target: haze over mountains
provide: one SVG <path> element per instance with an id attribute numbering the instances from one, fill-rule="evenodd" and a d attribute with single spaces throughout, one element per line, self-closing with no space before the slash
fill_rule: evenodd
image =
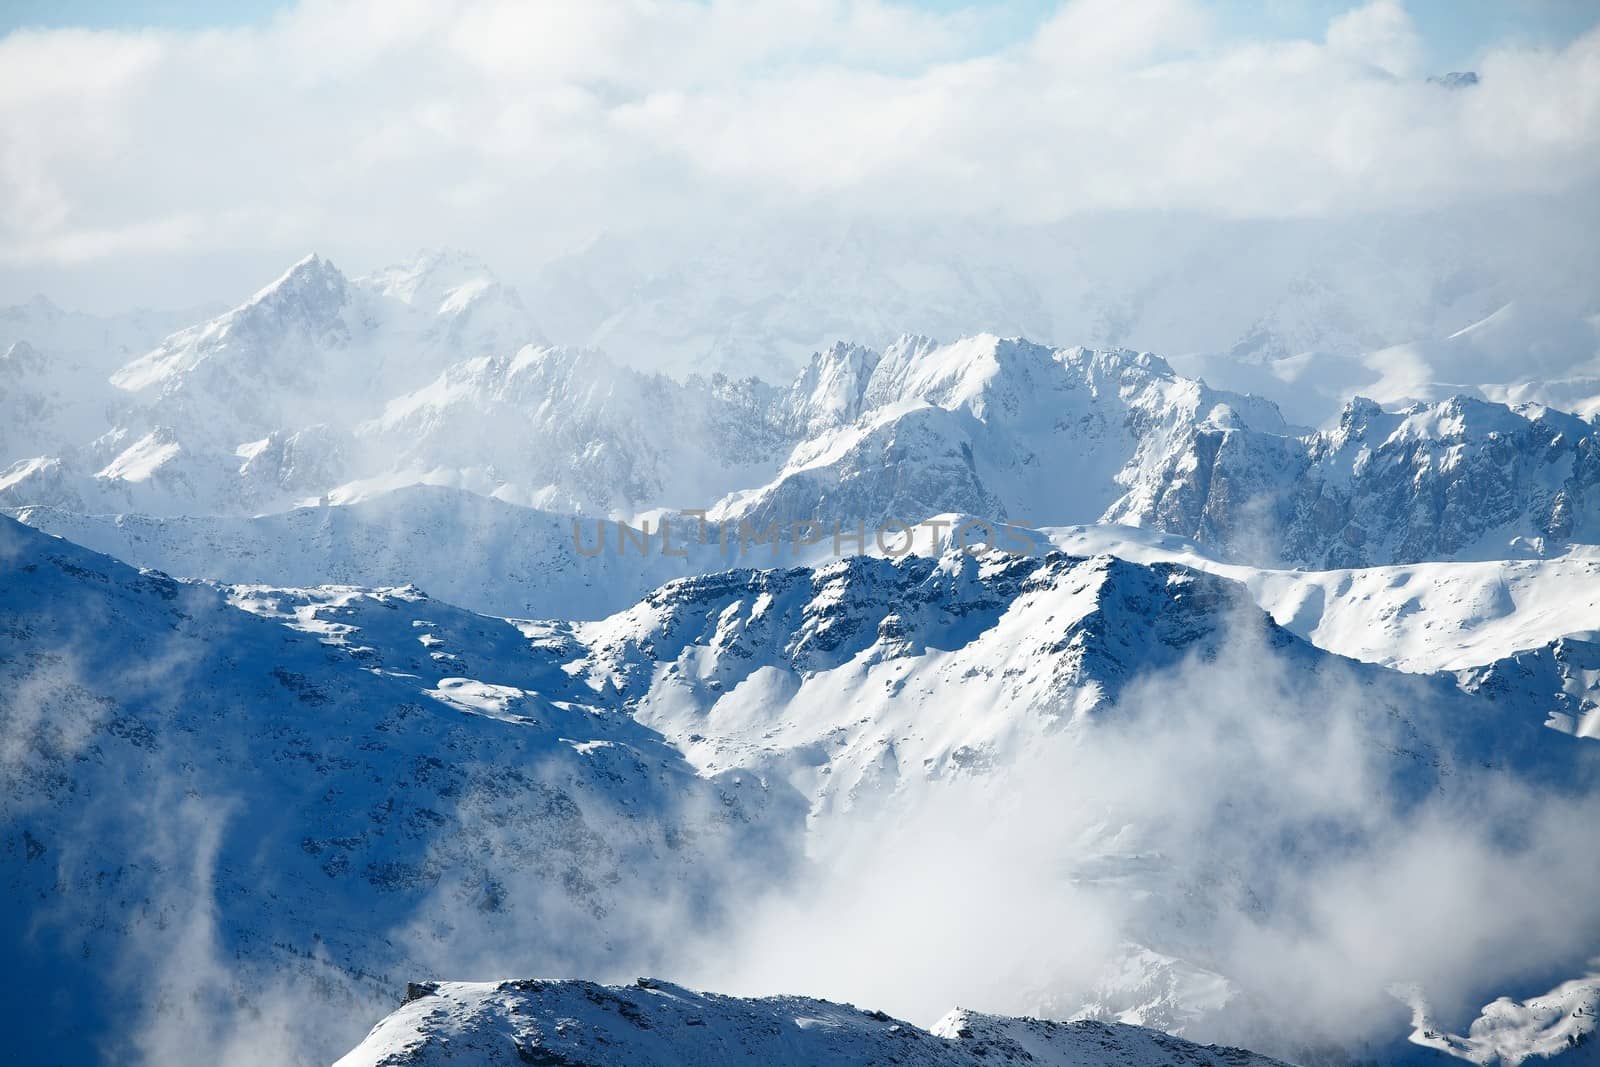
<path id="1" fill-rule="evenodd" d="M 19 901 L 3 936 L 37 982 L 8 1000 L 7 1028 L 39 1062 L 106 1060 L 121 1042 L 146 1061 L 325 1062 L 498 1062 L 512 1055 L 623 1063 L 734 1047 L 845 1061 L 904 1045 L 929 1063 L 1021 1054 L 1061 1063 L 1251 1062 L 1162 1035 L 1242 1045 L 1299 1063 L 1501 1061 L 1589 1045 L 1600 929 L 1592 830 L 1600 811 L 1600 431 L 1579 383 L 1573 411 L 1527 399 L 1555 378 L 1510 375 L 1398 405 L 1338 395 L 1313 427 L 1264 396 L 1206 385 L 1157 354 L 1005 336 L 875 335 L 816 347 L 792 377 L 664 376 L 594 348 L 560 346 L 541 312 L 468 256 L 436 253 L 363 276 L 309 255 L 238 307 L 185 319 L 84 319 L 37 303 L 6 312 L 0 526 L 4 880 Z M 1527 305 L 1508 304 L 1460 337 L 1383 338 L 1446 366 L 1469 343 L 1480 368 L 1515 369 L 1531 345 L 1578 384 L 1593 353 L 1581 329 L 1522 333 Z M 1356 349 L 1305 350 L 1274 325 L 1263 347 L 1227 357 L 1244 382 L 1294 366 L 1345 373 Z M 567 976 L 622 983 L 648 973 L 761 1000 L 734 1000 L 657 982 L 622 991 L 569 982 L 444 986 L 415 999 L 355 1046 L 410 982 Z M 909 555 L 874 532 L 890 522 L 921 524 Z M 656 531 L 645 551 L 616 540 L 622 522 Z M 614 337 L 649 323 L 618 311 Z"/>
<path id="2" fill-rule="evenodd" d="M 48 313 L 34 323 L 25 307 L 7 314 L 7 403 L 15 410 L 0 497 L 9 506 L 48 505 L 82 513 L 247 516 L 320 500 L 344 503 L 410 484 L 448 485 L 545 511 L 633 518 L 657 509 L 703 508 L 732 519 L 916 520 L 954 510 L 1045 525 L 1108 520 L 1175 531 L 1249 562 L 1336 566 L 1559 553 L 1567 542 L 1593 539 L 1596 476 L 1584 418 L 1528 403 L 1529 384 L 1510 376 L 1488 388 L 1511 404 L 1462 395 L 1402 407 L 1394 418 L 1359 398 L 1327 411 L 1327 429 L 1312 435 L 1283 418 L 1270 399 L 1206 389 L 1155 357 L 1116 349 L 1057 349 L 984 335 L 941 343 L 907 335 L 876 349 L 839 342 L 817 353 L 792 384 L 696 375 L 680 381 L 632 370 L 595 351 L 546 346 L 524 302 L 468 256 L 438 253 L 352 281 L 322 258 L 308 256 L 238 309 L 174 333 L 110 370 L 72 357 L 71 340 Z M 1509 365 L 1535 341 L 1515 327 L 1527 314 L 1506 305 L 1467 336 Z M 1547 342 L 1578 392 L 1594 339 L 1576 330 Z M 1486 514 L 1462 514 L 1461 494 L 1486 494 Z"/>
<path id="3" fill-rule="evenodd" d="M 1252 221 L 1177 211 L 1092 214 L 1044 224 L 1004 224 L 947 217 L 898 221 L 876 217 L 781 218 L 603 236 L 582 251 L 542 267 L 529 290 L 551 337 L 593 344 L 640 366 L 682 373 L 701 368 L 787 379 L 812 353 L 841 338 L 881 349 L 909 330 L 949 340 L 984 332 L 1063 344 L 1150 349 L 1221 387 L 1264 393 L 1289 406 L 1292 421 L 1319 424 L 1355 391 L 1386 402 L 1437 398 L 1450 388 L 1475 392 L 1482 383 L 1595 375 L 1597 270 L 1579 224 L 1592 190 L 1563 197 L 1521 199 L 1404 214 Z M 1519 335 L 1490 345 L 1483 329 L 1472 342 L 1451 337 L 1491 317 Z"/>

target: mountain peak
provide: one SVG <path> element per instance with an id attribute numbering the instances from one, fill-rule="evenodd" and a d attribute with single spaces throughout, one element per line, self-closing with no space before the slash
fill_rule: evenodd
<path id="1" fill-rule="evenodd" d="M 342 301 L 347 280 L 334 264 L 317 253 L 312 252 L 297 261 L 281 275 L 253 295 L 246 307 L 275 302 L 276 298 L 288 297 L 304 299 L 325 295 L 336 296 Z"/>
<path id="2" fill-rule="evenodd" d="M 814 354 L 808 364 L 791 386 L 789 405 L 791 422 L 798 432 L 815 434 L 852 421 L 860 414 L 866 387 L 881 358 L 880 353 L 864 346 L 841 340 L 836 341 L 825 350 Z"/>
<path id="3" fill-rule="evenodd" d="M 1370 398 L 1358 395 L 1350 398 L 1340 416 L 1340 430 L 1347 432 L 1360 432 L 1375 419 L 1381 417 L 1384 413 L 1382 406 L 1376 401 Z"/>

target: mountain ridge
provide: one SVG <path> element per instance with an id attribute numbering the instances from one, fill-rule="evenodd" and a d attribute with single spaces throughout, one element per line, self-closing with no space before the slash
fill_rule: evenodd
<path id="1" fill-rule="evenodd" d="M 774 1066 L 803 1063 L 818 1066 L 887 1062 L 950 1066 L 1022 1062 L 1052 1067 L 1149 1067 L 1179 1061 L 1199 1067 L 1284 1067 L 1277 1061 L 1239 1049 L 1204 1046 L 1138 1027 L 1094 1022 L 1062 1023 L 1003 1017 L 956 1009 L 928 1031 L 876 1011 L 804 997 L 739 998 L 695 992 L 659 979 L 641 977 L 632 987 L 527 979 L 490 983 L 413 983 L 406 1004 L 377 1025 L 365 1041 L 335 1063 L 335 1067 L 465 1064 L 475 1067 L 535 1063 L 591 1067 L 657 1067 L 693 1062 L 704 1067 L 757 1061 Z"/>

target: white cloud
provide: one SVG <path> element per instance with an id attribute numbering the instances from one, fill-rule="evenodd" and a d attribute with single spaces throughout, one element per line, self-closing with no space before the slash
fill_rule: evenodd
<path id="1" fill-rule="evenodd" d="M 1039 29 L 1032 48 L 1041 60 L 1091 67 L 1115 67 L 1149 59 L 1164 52 L 1191 50 L 1203 43 L 1210 33 L 1210 17 L 1194 0 L 1071 0 Z"/>
<path id="2" fill-rule="evenodd" d="M 428 241 L 544 257 L 602 231 L 652 222 L 815 207 L 860 213 L 990 215 L 1031 222 L 1105 209 L 1186 209 L 1232 217 L 1313 216 L 1427 206 L 1498 194 L 1569 189 L 1600 171 L 1600 31 L 1555 52 L 1502 47 L 1485 56 L 1483 85 L 1454 94 L 1419 80 L 1416 33 L 1398 2 L 1380 0 L 1334 19 L 1323 41 L 1220 42 L 1194 0 L 1074 0 L 1019 45 L 974 54 L 990 13 L 933 13 L 880 0 L 777 0 L 762 5 L 616 0 L 564 3 L 308 0 L 262 27 L 221 32 L 16 32 L 0 40 L 0 244 L 14 270 L 65 262 L 131 263 L 144 253 L 227 255 L 246 249 L 321 249 L 370 261 Z"/>
<path id="3" fill-rule="evenodd" d="M 1392 990 L 1417 988 L 1447 1018 L 1470 1017 L 1486 996 L 1583 964 L 1600 926 L 1600 904 L 1584 891 L 1600 876 L 1600 854 L 1575 845 L 1600 815 L 1600 794 L 1587 784 L 1535 785 L 1502 763 L 1486 775 L 1466 742 L 1441 727 L 1455 720 L 1436 689 L 1388 690 L 1394 709 L 1356 673 L 1334 665 L 1311 673 L 1242 626 L 1219 655 L 1143 676 L 1083 731 L 1068 728 L 1032 747 L 1000 776 L 956 777 L 839 819 L 814 818 L 807 847 L 817 863 L 810 879 L 745 909 L 733 935 L 724 931 L 686 964 L 690 982 L 753 994 L 803 988 L 930 1023 L 954 1005 L 1013 1014 L 1072 1012 L 1089 1002 L 1111 1010 L 1162 1011 L 1162 1001 L 1187 1002 L 1196 989 L 1143 980 L 1129 964 L 1126 944 L 1138 942 L 1225 975 L 1232 994 L 1191 1024 L 1186 1037 L 1240 1043 L 1295 1060 L 1321 1043 L 1384 1042 L 1402 1033 L 1406 1011 Z"/>
<path id="4" fill-rule="evenodd" d="M 1398 0 L 1373 0 L 1364 6 L 1339 15 L 1330 22 L 1326 38 L 1329 49 L 1360 63 L 1368 63 L 1396 76 L 1416 75 L 1422 52 L 1421 41 L 1409 17 Z"/>

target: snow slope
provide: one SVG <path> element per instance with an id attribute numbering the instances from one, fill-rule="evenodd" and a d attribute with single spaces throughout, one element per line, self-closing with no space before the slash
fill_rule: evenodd
<path id="1" fill-rule="evenodd" d="M 616 526 L 604 526 L 606 551 L 596 553 L 598 521 L 527 509 L 442 486 L 417 486 L 372 495 L 343 506 L 301 509 L 253 518 L 98 516 L 45 507 L 14 509 L 9 514 L 33 526 L 136 564 L 184 576 L 285 586 L 413 584 L 452 603 L 506 616 L 594 620 L 625 609 L 667 579 L 774 560 L 770 553 L 754 549 L 742 559 L 736 543 L 699 545 L 691 524 L 679 523 L 668 555 L 656 536 L 646 553 L 630 542 L 619 552 Z M 1092 525 L 1036 530 L 1036 553 L 1054 547 L 1078 556 L 1110 554 L 1136 562 L 1175 562 L 1240 581 L 1276 622 L 1316 645 L 1339 655 L 1421 673 L 1478 667 L 1567 638 L 1600 637 L 1600 558 L 1575 552 L 1555 559 L 1445 562 L 1321 571 L 1273 569 L 1223 562 L 1192 541 L 1151 529 Z M 801 556 L 786 546 L 777 562 L 828 561 L 833 544 L 826 538 Z M 926 555 L 936 543 L 931 525 L 914 532 L 913 550 Z M 933 516 L 948 548 L 958 516 Z M 869 537 L 868 553 L 883 555 Z"/>
<path id="2" fill-rule="evenodd" d="M 0 918 L 0 952 L 31 979 L 0 1008 L 12 1053 L 25 1062 L 92 1062 L 110 1041 L 158 1062 L 218 1062 L 233 1042 L 267 1042 L 284 1062 L 325 1061 L 357 1038 L 348 1021 L 392 990 L 396 974 L 447 971 L 504 946 L 505 958 L 594 971 L 645 965 L 664 945 L 640 899 L 679 916 L 678 935 L 719 913 L 726 879 L 782 878 L 801 808 L 754 776 L 702 777 L 657 735 L 566 674 L 562 644 L 543 642 L 504 620 L 466 613 L 407 589 L 301 595 L 249 588 L 233 594 L 136 569 L 0 519 L 0 879 L 9 900 L 28 902 Z"/>
<path id="3" fill-rule="evenodd" d="M 1600 557 L 1576 553 L 1558 559 L 1443 562 L 1319 571 L 1260 568 L 1221 562 L 1202 547 L 1175 535 L 1114 525 L 1047 528 L 1038 532 L 1059 550 L 1078 555 L 1108 553 L 1137 562 L 1177 562 L 1242 582 L 1275 621 L 1321 648 L 1351 658 L 1420 673 L 1462 669 L 1485 664 L 1571 636 L 1579 639 L 1600 637 Z"/>
<path id="4" fill-rule="evenodd" d="M 1042 757 L 1090 761 L 1126 742 L 1151 752 L 1194 724 L 1149 695 L 1153 684 L 1206 694 L 1239 670 L 1252 701 L 1213 707 L 1221 719 L 1241 713 L 1269 739 L 1285 729 L 1353 731 L 1363 785 L 1407 813 L 1436 797 L 1476 797 L 1479 768 L 1545 789 L 1583 782 L 1597 749 L 1543 727 L 1545 711 L 1325 654 L 1269 622 L 1240 585 L 1175 564 L 1142 565 L 1105 556 L 855 558 L 817 569 L 739 570 L 669 582 L 626 611 L 596 622 L 510 622 L 453 608 L 414 589 L 212 587 L 139 571 L 6 520 L 0 554 L 0 737 L 5 738 L 0 877 L 29 906 L 0 927 L 10 956 L 43 979 L 6 1001 L 6 1024 L 28 1054 L 71 1048 L 77 1061 L 114 1030 L 154 1057 L 222 1058 L 229 1042 L 276 1042 L 288 1057 L 321 1055 L 403 975 L 514 974 L 522 963 L 560 974 L 709 966 L 694 946 L 723 944 L 726 923 L 796 880 L 800 853 L 840 828 L 892 825 L 976 790 L 1023 788 L 1025 766 Z M 1038 984 L 1006 995 L 1059 1011 L 1195 1028 L 1235 1026 L 1285 1042 L 1250 1006 L 1266 992 L 1227 948 L 1230 929 L 1294 890 L 1255 833 L 1321 836 L 1351 817 L 1342 848 L 1296 854 L 1295 872 L 1334 862 L 1365 832 L 1362 812 L 1309 810 L 1300 824 L 1232 836 L 1240 809 L 1302 817 L 1273 796 L 1279 775 L 1236 770 L 1220 776 L 1238 795 L 1216 810 L 1191 803 L 1184 826 L 1149 820 L 1133 795 L 1058 811 L 1030 849 L 1070 847 L 1056 892 L 1119 905 L 1121 942 L 1039 960 Z M 1064 935 L 1052 923 L 1015 943 L 1025 953 Z M 1541 941 L 1522 938 L 1520 967 L 1546 961 Z"/>
<path id="5" fill-rule="evenodd" d="M 1600 976 L 1591 975 L 1570 980 L 1544 994 L 1519 1001 L 1504 996 L 1485 1006 L 1479 1016 L 1473 1019 L 1466 1035 L 1444 1033 L 1431 1021 L 1426 1003 L 1419 999 L 1415 1006 L 1413 1042 L 1475 1064 L 1514 1067 L 1530 1062 L 1540 1063 L 1553 1059 L 1565 1067 L 1600 1063 L 1600 1040 L 1595 1036 L 1600 1027 Z"/>
<path id="6" fill-rule="evenodd" d="M 427 252 L 413 262 L 352 280 L 319 255 L 308 256 L 237 307 L 151 342 L 108 365 L 85 356 L 56 358 L 56 378 L 72 372 L 66 384 L 20 385 L 0 398 L 12 419 L 61 404 L 50 400 L 57 392 L 91 402 L 85 416 L 42 423 L 34 416 L 24 438 L 2 441 L 8 494 L 18 502 L 70 504 L 81 500 L 92 510 L 138 509 L 167 514 L 247 513 L 282 507 L 299 497 L 320 495 L 349 477 L 346 466 L 365 470 L 349 433 L 360 420 L 380 413 L 384 400 L 427 382 L 451 362 L 485 353 L 510 351 L 540 336 L 516 294 L 468 256 Z M 15 328 L 65 336 L 64 344 L 85 345 L 84 330 L 57 329 L 34 314 Z M 56 481 L 39 480 L 15 464 L 42 455 L 61 461 Z M 287 441 L 297 454 L 293 465 L 276 470 L 255 456 L 279 457 Z M 108 340 L 92 356 L 105 361 Z"/>
<path id="7" fill-rule="evenodd" d="M 367 1039 L 336 1063 L 335 1067 L 428 1067 L 449 1064 L 472 1067 L 535 1063 L 579 1067 L 663 1067 L 692 1064 L 702 1067 L 757 1063 L 773 1067 L 855 1067 L 867 1064 L 970 1065 L 1026 1062 L 1044 1067 L 1154 1067 L 1181 1062 L 1199 1067 L 1268 1067 L 1279 1062 L 1238 1049 L 1200 1045 L 1140 1027 L 1092 1022 L 1064 1023 L 993 1016 L 956 1009 L 929 1031 L 877 1011 L 798 996 L 746 999 L 692 991 L 657 979 L 640 978 L 633 986 L 604 986 L 578 981 L 517 980 L 494 983 L 413 984 L 404 1005 L 376 1026 Z"/>

